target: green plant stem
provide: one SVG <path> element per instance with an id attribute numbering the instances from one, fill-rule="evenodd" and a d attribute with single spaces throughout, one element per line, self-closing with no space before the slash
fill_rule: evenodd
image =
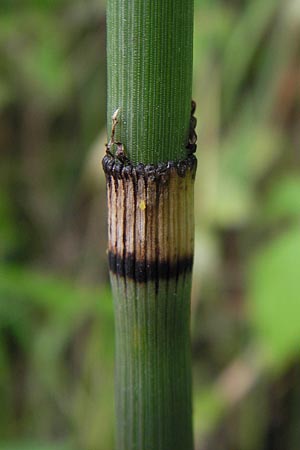
<path id="1" fill-rule="evenodd" d="M 117 378 L 116 391 L 118 431 L 117 436 L 117 449 L 162 450 L 192 450 L 190 371 L 190 358 L 189 321 L 190 309 L 187 294 L 190 290 L 190 277 L 181 276 L 177 281 L 163 281 L 157 294 L 154 282 L 138 287 L 130 280 L 125 287 L 124 282 L 112 277 L 112 283 L 115 300 L 117 343 Z"/>
<path id="2" fill-rule="evenodd" d="M 193 0 L 108 0 L 107 21 L 108 107 L 108 132 L 109 144 L 103 164 L 107 180 L 110 278 L 113 290 L 116 326 L 116 376 L 117 450 L 193 450 L 192 426 L 190 346 L 190 295 L 193 252 L 193 186 L 196 164 L 195 158 L 188 155 L 187 146 L 190 140 L 192 62 Z"/>
<path id="3" fill-rule="evenodd" d="M 111 119 L 113 113 L 120 107 L 119 122 L 116 132 L 116 139 L 122 142 L 129 157 L 132 162 L 155 163 L 162 161 L 183 159 L 186 154 L 186 146 L 189 127 L 192 80 L 193 4 L 193 0 L 107 0 L 107 56 L 108 78 L 108 106 L 107 113 L 108 133 L 110 137 Z"/>

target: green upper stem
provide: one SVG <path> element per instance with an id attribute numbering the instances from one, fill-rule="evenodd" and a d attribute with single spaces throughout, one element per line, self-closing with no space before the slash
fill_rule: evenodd
<path id="1" fill-rule="evenodd" d="M 116 129 L 115 140 L 123 144 L 127 157 L 135 164 L 141 162 L 145 164 L 179 160 L 185 158 L 189 131 L 192 79 L 193 2 L 194 0 L 109 0 L 107 7 L 107 56 L 108 78 L 108 106 L 107 111 L 108 137 L 111 133 L 112 115 L 120 107 Z"/>

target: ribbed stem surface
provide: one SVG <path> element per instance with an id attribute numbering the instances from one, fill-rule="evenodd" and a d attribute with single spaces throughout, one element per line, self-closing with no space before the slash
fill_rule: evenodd
<path id="1" fill-rule="evenodd" d="M 111 133 L 112 115 L 119 107 L 119 122 L 116 128 L 116 140 L 122 143 L 128 156 L 133 163 L 156 163 L 169 160 L 177 160 L 185 158 L 189 131 L 192 73 L 193 6 L 193 0 L 108 0 L 107 9 L 107 56 L 108 78 L 108 106 L 107 113 L 108 137 Z"/>
<path id="2" fill-rule="evenodd" d="M 132 281 L 119 280 L 115 275 L 111 277 L 115 301 L 116 333 L 116 374 L 117 444 L 117 450 L 192 450 L 190 363 L 190 349 L 189 328 L 190 306 L 186 296 L 190 294 L 191 274 L 169 281 L 163 281 L 157 293 L 154 282 L 138 286 Z"/>
<path id="3" fill-rule="evenodd" d="M 117 450 L 192 450 L 190 351 L 189 330 L 191 273 L 193 257 L 193 186 L 196 164 L 194 156 L 186 157 L 195 150 L 194 118 L 193 113 L 195 105 L 191 104 L 193 19 L 193 0 L 107 0 L 108 108 L 107 112 L 108 144 L 104 165 L 107 178 L 110 276 L 113 290 L 116 320 L 116 378 Z M 178 164 L 158 164 L 179 160 Z"/>
<path id="4" fill-rule="evenodd" d="M 116 328 L 116 401 L 117 423 L 117 450 L 192 450 L 190 339 L 190 295 L 193 254 L 193 188 L 196 160 L 192 157 L 172 168 L 129 168 L 116 163 L 113 167 L 108 156 L 104 163 L 107 179 L 109 238 L 108 253 L 115 308 Z"/>

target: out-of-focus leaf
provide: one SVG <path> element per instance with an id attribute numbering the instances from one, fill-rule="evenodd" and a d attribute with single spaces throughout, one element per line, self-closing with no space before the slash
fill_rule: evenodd
<path id="1" fill-rule="evenodd" d="M 244 13 L 238 20 L 230 38 L 227 44 L 224 60 L 224 85 L 226 88 L 224 91 L 224 100 L 226 113 L 231 112 L 236 103 L 241 85 L 245 80 L 249 73 L 256 52 L 263 37 L 278 6 L 278 0 L 256 0 L 247 3 Z"/>
<path id="2" fill-rule="evenodd" d="M 233 15 L 231 10 L 220 5 L 216 7 L 211 0 L 209 0 L 204 4 L 203 0 L 201 0 L 202 5 L 198 8 L 195 8 L 195 19 L 194 42 L 194 55 L 195 59 L 194 64 L 194 69 L 197 78 L 197 72 L 201 69 L 201 65 L 208 56 L 212 56 L 208 50 L 215 51 L 223 50 L 226 44 L 229 35 L 232 30 L 232 25 Z"/>
<path id="3" fill-rule="evenodd" d="M 98 311 L 109 324 L 112 320 L 112 306 L 109 293 L 90 288 L 76 287 L 68 281 L 38 273 L 33 270 L 26 270 L 19 268 L 2 265 L 0 269 L 0 329 L 4 327 L 10 327 L 20 343 L 24 348 L 32 344 L 32 334 L 36 328 L 32 326 L 37 320 L 39 314 L 48 316 L 49 327 L 44 326 L 45 338 L 44 349 L 51 335 L 55 356 L 57 354 L 80 321 L 89 314 Z M 52 338 L 55 332 L 56 339 Z"/>
<path id="4" fill-rule="evenodd" d="M 34 270 L 26 269 L 15 267 L 0 265 L 0 298 L 4 299 L 7 296 L 18 298 L 24 303 L 46 308 L 53 314 L 57 314 L 61 317 L 70 317 L 71 313 L 79 314 L 84 309 L 96 304 L 100 311 L 110 316 L 112 312 L 109 292 L 91 288 L 85 288 L 81 286 L 77 286 L 68 281 L 52 276 L 44 275 Z M 3 304 L 3 299 L 0 304 Z"/>
<path id="5" fill-rule="evenodd" d="M 12 97 L 12 93 L 10 87 L 8 83 L 4 83 L 1 79 L 0 81 L 0 110 L 6 106 L 8 104 Z"/>
<path id="6" fill-rule="evenodd" d="M 44 1 L 36 0 L 1 0 L 0 10 L 7 13 L 12 12 L 16 12 L 16 10 L 23 10 L 27 9 L 38 10 L 48 12 L 46 11 L 52 10 L 58 6 L 63 2 L 60 0 L 42 0 Z"/>
<path id="7" fill-rule="evenodd" d="M 216 223 L 224 227 L 239 227 L 246 224 L 253 213 L 255 206 L 253 195 L 247 187 L 242 185 L 236 180 L 229 177 L 223 177 L 219 180 L 218 193 L 216 207 Z"/>
<path id="8" fill-rule="evenodd" d="M 0 18 L 0 26 L 4 26 L 0 34 L 0 49 L 7 60 L 8 70 L 10 73 L 10 82 L 14 83 L 18 91 L 18 95 L 30 99 L 34 98 L 45 105 L 57 104 L 63 102 L 67 97 L 70 92 L 72 81 L 72 70 L 66 59 L 66 50 L 67 38 L 62 31 L 63 25 L 58 18 L 55 20 L 49 16 L 36 12 L 29 14 L 16 13 L 14 16 L 8 15 Z"/>
<path id="9" fill-rule="evenodd" d="M 249 297 L 249 306 L 256 333 L 277 363 L 283 363 L 290 357 L 300 352 L 300 328 L 299 324 L 300 308 L 300 228 L 296 227 L 270 242 L 255 256 L 250 269 L 248 299 Z"/>
<path id="10" fill-rule="evenodd" d="M 10 251 L 14 248 L 19 237 L 19 231 L 17 225 L 12 216 L 11 205 L 5 191 L 0 191 L 0 259 L 2 258 Z M 1 109 L 1 103 L 0 106 Z"/>
<path id="11" fill-rule="evenodd" d="M 225 143 L 224 147 L 221 151 L 221 175 L 224 174 L 239 181 L 242 184 L 251 188 L 253 183 L 259 181 L 262 176 L 270 169 L 278 157 L 282 142 L 280 135 L 275 130 L 262 127 L 257 124 L 250 123 L 249 117 L 246 110 L 244 118 L 240 122 L 238 127 L 234 130 Z"/>
<path id="12" fill-rule="evenodd" d="M 23 77 L 28 89 L 36 95 L 40 95 L 44 96 L 44 101 L 48 103 L 63 101 L 70 92 L 71 80 L 71 74 L 62 51 L 61 44 L 55 35 L 53 30 L 46 30 L 49 32 L 40 33 L 38 40 L 27 49 L 19 56 L 20 68 L 23 72 Z"/>
<path id="13" fill-rule="evenodd" d="M 0 269 L 0 333 L 9 331 L 21 349 L 27 365 L 28 381 L 26 385 L 29 416 L 34 429 L 51 429 L 51 423 L 57 419 L 64 423 L 66 434 L 70 434 L 68 423 L 72 428 L 72 441 L 77 443 L 76 449 L 87 448 L 112 449 L 113 404 L 111 400 L 113 393 L 112 365 L 113 361 L 113 318 L 111 296 L 107 290 L 75 285 L 65 280 L 39 273 L 33 269 L 15 268 L 3 265 Z M 0 387 L 10 375 L 1 366 L 0 377 Z M 28 448 L 35 449 L 35 445 L 30 443 Z M 0 363 L 5 364 L 5 359 L 0 357 Z M 3 449 L 14 449 L 13 444 Z M 41 409 L 45 411 L 43 415 L 39 414 Z M 9 423 L 10 417 L 6 411 L 7 419 Z M 5 428 L 5 421 L 0 424 Z M 45 447 L 38 445 L 39 450 Z"/>
<path id="14" fill-rule="evenodd" d="M 67 444 L 61 443 L 52 443 L 54 444 L 48 443 L 39 443 L 27 441 L 21 441 L 19 442 L 0 442 L 0 450 L 74 450 L 74 448 L 73 448 Z"/>
<path id="15" fill-rule="evenodd" d="M 216 197 L 216 222 L 224 226 L 240 226 L 251 220 L 255 211 L 256 206 L 255 193 L 255 185 L 271 167 L 278 157 L 281 143 L 280 137 L 273 131 L 253 125 L 247 124 L 247 118 L 244 118 L 240 125 L 224 143 L 224 147 L 220 149 L 220 157 L 218 183 L 218 193 Z"/>
<path id="16" fill-rule="evenodd" d="M 262 207 L 262 215 L 264 221 L 273 222 L 278 220 L 287 219 L 300 218 L 300 177 L 298 176 L 287 175 L 274 182 L 270 187 Z"/>

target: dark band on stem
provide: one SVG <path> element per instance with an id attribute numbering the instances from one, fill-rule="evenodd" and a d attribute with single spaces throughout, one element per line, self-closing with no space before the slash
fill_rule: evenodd
<path id="1" fill-rule="evenodd" d="M 192 272 L 193 262 L 193 256 L 182 258 L 174 262 L 166 261 L 142 261 L 136 260 L 135 255 L 128 255 L 124 258 L 110 251 L 108 252 L 109 268 L 111 273 L 120 277 L 125 277 L 139 283 L 145 283 L 151 281 L 156 281 L 158 277 L 161 280 L 175 279 L 182 275 Z"/>
<path id="2" fill-rule="evenodd" d="M 138 283 L 155 282 L 157 289 L 160 280 L 177 279 L 181 276 L 191 272 L 193 263 L 194 231 L 193 210 L 193 187 L 196 170 L 197 161 L 194 155 L 189 155 L 185 160 L 154 165 L 139 164 L 135 166 L 126 161 L 120 161 L 110 154 L 106 154 L 103 160 L 103 167 L 106 175 L 107 185 L 108 211 L 108 250 L 109 268 L 112 275 L 134 281 Z"/>

